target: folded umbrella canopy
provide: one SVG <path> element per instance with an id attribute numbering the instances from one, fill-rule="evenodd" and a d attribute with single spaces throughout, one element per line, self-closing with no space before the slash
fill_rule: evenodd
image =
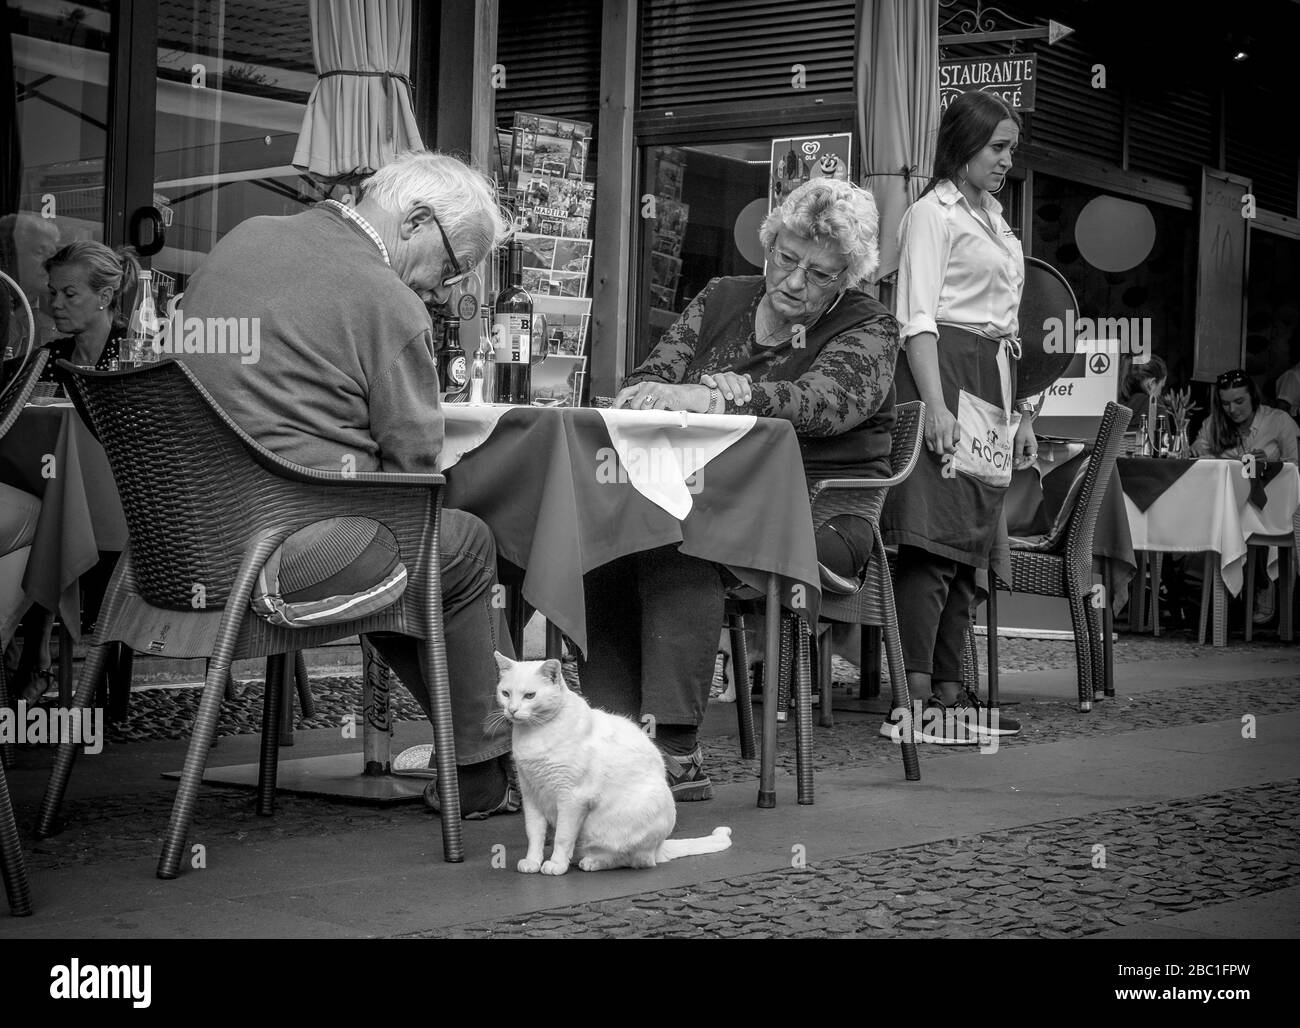
<path id="1" fill-rule="evenodd" d="M 939 116 L 938 97 L 938 4 L 905 0 L 860 0 L 858 8 L 858 33 L 855 74 L 858 128 L 864 160 L 862 184 L 873 193 L 880 216 L 878 239 L 881 264 L 871 279 L 876 282 L 897 270 L 899 257 L 898 231 L 904 213 L 926 186 L 932 169 Z"/>
<path id="2" fill-rule="evenodd" d="M 409 72 L 411 41 L 411 0 L 310 0 L 313 51 L 319 79 L 309 98 L 292 164 L 328 181 L 369 175 L 401 151 L 423 148 L 413 110 Z"/>

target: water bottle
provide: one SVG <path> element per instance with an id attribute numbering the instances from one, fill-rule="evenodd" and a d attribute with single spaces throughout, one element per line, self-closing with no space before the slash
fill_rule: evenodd
<path id="1" fill-rule="evenodd" d="M 485 352 L 488 348 L 482 340 L 470 368 L 469 381 L 469 404 L 485 404 L 486 357 Z"/>
<path id="2" fill-rule="evenodd" d="M 158 358 L 153 346 L 158 323 L 152 288 L 152 274 L 150 270 L 140 270 L 136 302 L 129 322 L 128 341 L 128 361 L 133 368 L 145 363 L 154 363 Z"/>

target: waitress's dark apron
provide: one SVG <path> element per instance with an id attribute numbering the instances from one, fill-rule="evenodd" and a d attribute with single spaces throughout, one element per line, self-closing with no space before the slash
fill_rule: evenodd
<path id="1" fill-rule="evenodd" d="M 1004 564 L 998 555 L 1006 550 L 1006 531 L 1003 510 L 1007 487 L 991 485 L 950 468 L 945 476 L 942 455 L 933 454 L 923 443 L 916 467 L 904 482 L 890 489 L 882 512 L 881 527 L 886 544 L 917 546 L 935 555 L 986 570 L 991 561 L 1000 574 Z M 1000 376 L 996 361 L 999 343 L 962 329 L 940 324 L 937 352 L 944 402 L 956 417 L 961 389 L 1001 408 L 1003 400 Z M 895 375 L 898 403 L 921 399 L 906 353 L 899 355 Z M 1011 389 L 1015 391 L 1016 361 L 1011 359 Z"/>

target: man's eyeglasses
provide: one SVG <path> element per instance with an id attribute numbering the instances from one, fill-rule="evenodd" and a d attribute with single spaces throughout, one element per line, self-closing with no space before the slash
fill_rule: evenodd
<path id="1" fill-rule="evenodd" d="M 446 254 L 455 269 L 455 273 L 442 279 L 441 288 L 449 289 L 460 283 L 470 275 L 470 270 L 463 269 L 454 252 L 448 237 L 431 205 L 429 206 L 430 214 L 439 231 Z"/>
<path id="2" fill-rule="evenodd" d="M 816 286 L 822 288 L 829 286 L 839 279 L 843 274 L 843 270 L 833 275 L 819 269 L 800 264 L 796 257 L 778 249 L 775 245 L 768 248 L 769 255 L 777 268 L 790 273 L 797 268 L 803 268 L 806 278 Z"/>
<path id="3" fill-rule="evenodd" d="M 1240 387 L 1246 385 L 1248 381 L 1248 377 L 1244 370 L 1239 369 L 1226 372 L 1218 376 L 1216 380 L 1216 388 L 1223 389 Z"/>

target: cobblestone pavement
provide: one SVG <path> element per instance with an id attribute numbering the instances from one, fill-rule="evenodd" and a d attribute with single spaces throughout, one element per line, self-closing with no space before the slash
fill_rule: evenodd
<path id="1" fill-rule="evenodd" d="M 133 692 L 128 720 L 109 728 L 108 741 L 118 743 L 135 741 L 188 738 L 201 693 L 199 688 L 158 688 Z M 360 677 L 313 677 L 311 686 L 317 712 L 312 719 L 304 719 L 296 708 L 296 727 L 300 729 L 338 727 L 348 714 L 361 714 Z M 1002 671 L 1051 670 L 1075 666 L 1073 642 L 1024 639 L 1001 639 L 998 658 Z M 1207 648 L 1181 637 L 1120 636 L 1114 648 L 1116 664 L 1183 659 L 1206 654 Z M 261 729 L 263 682 L 253 680 L 244 685 L 237 699 L 223 703 L 217 733 L 220 737 L 256 733 Z M 424 716 L 406 689 L 399 686 L 390 693 L 390 707 L 394 721 L 418 720 Z M 1249 644 L 1234 640 L 1234 652 L 1255 656 L 1297 652 L 1293 644 L 1257 640 Z M 834 681 L 857 690 L 858 668 L 837 657 L 834 661 Z M 577 679 L 572 665 L 565 664 L 572 681 Z M 986 654 L 982 644 L 978 647 L 982 666 Z"/>
<path id="2" fill-rule="evenodd" d="M 1295 856 L 1300 845 L 1300 781 L 1293 780 L 1114 810 L 1022 828 L 824 861 L 811 857 L 804 866 L 554 909 L 520 917 L 465 924 L 403 936 L 418 938 L 603 938 L 620 937 L 681 938 L 715 936 L 742 938 L 1076 937 L 1300 884 Z"/>
<path id="3" fill-rule="evenodd" d="M 1107 700 L 1085 716 L 1066 700 L 1023 703 L 1012 709 L 1025 727 L 1019 737 L 1000 739 L 1001 747 L 1025 746 L 1065 739 L 1164 728 L 1237 718 L 1243 713 L 1274 714 L 1300 707 L 1300 677 L 1225 684 L 1199 685 Z M 247 790 L 207 787 L 201 792 L 191 841 L 230 845 L 296 837 L 326 836 L 341 831 L 410 823 L 410 817 L 432 817 L 417 805 L 382 808 L 355 806 L 290 794 L 279 794 L 274 818 L 257 817 Z M 66 831 L 49 839 L 29 842 L 29 859 L 33 869 L 54 869 L 97 861 L 132 858 L 159 849 L 174 795 L 168 790 L 65 801 Z M 855 767 L 895 765 L 901 778 L 901 758 L 895 745 L 877 734 L 878 718 L 837 712 L 834 728 L 814 728 L 813 757 L 816 772 Z M 705 736 L 706 770 L 714 783 L 756 782 L 758 762 L 740 759 L 737 736 Z M 779 770 L 794 774 L 794 720 L 779 728 L 777 762 Z M 965 747 L 925 746 L 921 748 L 922 774 L 927 762 L 971 752 Z M 38 800 L 16 803 L 20 824 L 31 824 Z M 86 773 L 90 761 L 82 759 L 73 773 Z"/>

